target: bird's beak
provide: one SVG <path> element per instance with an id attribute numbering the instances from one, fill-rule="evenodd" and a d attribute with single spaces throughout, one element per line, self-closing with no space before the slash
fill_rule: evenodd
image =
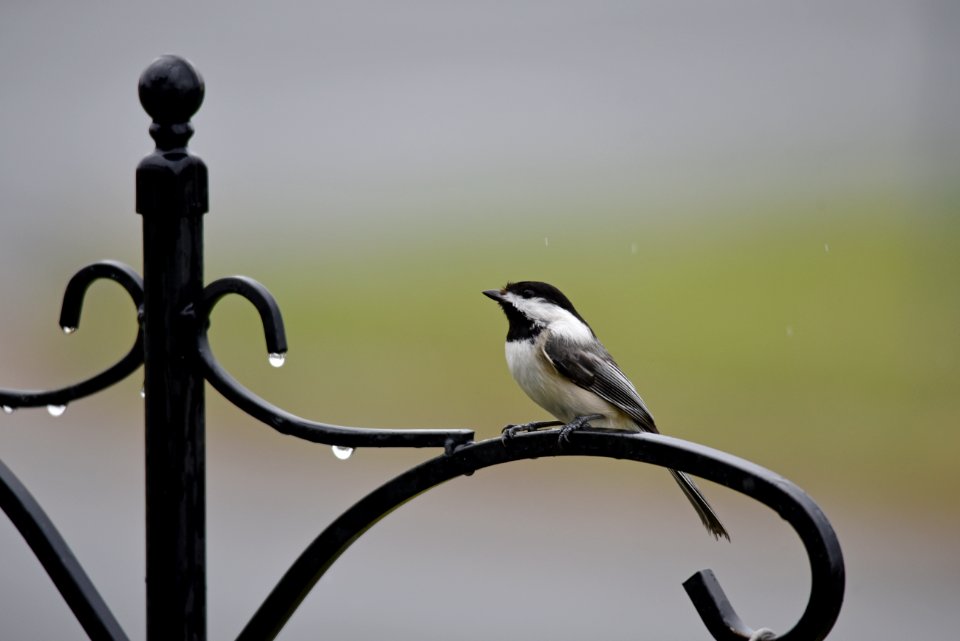
<path id="1" fill-rule="evenodd" d="M 498 302 L 502 301 L 503 297 L 500 290 L 492 289 L 490 290 L 486 290 L 481 292 L 486 296 Z"/>

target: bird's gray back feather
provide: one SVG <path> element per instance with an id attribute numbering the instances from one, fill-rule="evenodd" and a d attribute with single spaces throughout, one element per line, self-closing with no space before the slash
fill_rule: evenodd
<path id="1" fill-rule="evenodd" d="M 619 368 L 611 356 L 599 342 L 586 345 L 551 335 L 547 337 L 543 345 L 544 352 L 558 372 L 579 386 L 594 393 L 615 406 L 629 416 L 641 430 L 657 433 L 658 429 L 650 412 L 634 386 Z"/>

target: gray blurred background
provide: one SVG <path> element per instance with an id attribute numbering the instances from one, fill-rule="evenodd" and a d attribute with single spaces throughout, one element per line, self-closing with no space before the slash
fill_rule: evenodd
<path id="1" fill-rule="evenodd" d="M 957 182 L 960 165 L 960 10 L 950 1 L 742 2 L 295 3 L 5 2 L 0 13 L 0 387 L 51 388 L 88 376 L 124 354 L 136 333 L 135 314 L 119 287 L 98 283 L 88 295 L 80 332 L 67 338 L 56 327 L 61 291 L 77 267 L 107 257 L 140 266 L 140 220 L 133 210 L 133 170 L 152 147 L 135 89 L 140 72 L 160 53 L 189 57 L 208 82 L 191 147 L 211 168 L 211 213 L 206 217 L 207 279 L 242 272 L 268 285 L 283 307 L 292 349 L 283 370 L 268 367 L 255 313 L 241 301 L 224 301 L 210 331 L 218 357 L 239 378 L 276 404 L 315 419 L 366 426 L 471 426 L 485 439 L 508 423 L 545 418 L 511 382 L 501 355 L 506 320 L 479 291 L 526 277 L 551 281 L 567 292 L 645 396 L 664 431 L 744 456 L 794 480 L 821 504 L 839 532 L 848 563 L 847 600 L 832 639 L 951 638 L 959 624 L 960 558 L 956 545 L 960 400 Z M 664 472 L 633 463 L 571 459 L 510 465 L 451 482 L 396 512 L 362 538 L 315 588 L 281 639 L 709 639 L 679 584 L 697 569 L 713 568 L 745 622 L 785 631 L 802 613 L 810 578 L 799 542 L 772 513 L 719 486 L 703 485 L 732 534 L 732 544 L 712 542 Z M 302 547 L 347 506 L 431 452 L 361 451 L 342 463 L 325 448 L 285 438 L 242 415 L 209 392 L 209 637 L 233 638 Z M 0 455 L 41 501 L 132 638 L 144 629 L 142 412 L 139 374 L 53 418 L 41 409 L 0 415 Z M 84 634 L 12 525 L 0 518 L 0 635 L 4 639 L 74 639 Z"/>

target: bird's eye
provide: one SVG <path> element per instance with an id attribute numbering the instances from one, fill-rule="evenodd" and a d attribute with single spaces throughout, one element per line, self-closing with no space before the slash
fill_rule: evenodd
<path id="1" fill-rule="evenodd" d="M 523 290 L 522 294 L 524 298 L 534 298 L 536 295 L 533 289 L 526 289 L 524 290 Z"/>

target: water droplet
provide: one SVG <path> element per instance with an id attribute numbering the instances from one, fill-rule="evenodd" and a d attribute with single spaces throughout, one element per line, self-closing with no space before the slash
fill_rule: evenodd
<path id="1" fill-rule="evenodd" d="M 145 385 L 142 385 L 139 391 L 139 394 L 140 398 L 145 399 L 146 396 Z"/>
<path id="2" fill-rule="evenodd" d="M 829 253 L 830 249 L 829 244 L 825 242 L 823 246 L 825 253 Z"/>
<path id="3" fill-rule="evenodd" d="M 788 325 L 787 327 L 786 325 L 786 336 L 789 338 L 793 337 L 794 333 L 794 329 L 792 325 Z"/>
<path id="4" fill-rule="evenodd" d="M 335 457 L 341 460 L 346 460 L 350 458 L 354 452 L 354 448 L 338 446 L 332 446 L 332 451 Z"/>
<path id="5" fill-rule="evenodd" d="M 73 326 L 62 326 L 62 330 L 64 334 L 69 335 L 73 333 L 77 330 L 77 327 Z"/>
<path id="6" fill-rule="evenodd" d="M 278 368 L 283 366 L 285 362 L 285 353 L 270 353 L 268 356 L 268 361 L 271 366 Z"/>
<path id="7" fill-rule="evenodd" d="M 47 406 L 47 410 L 50 415 L 54 417 L 59 417 L 65 412 L 67 405 L 59 405 L 51 404 Z"/>
<path id="8" fill-rule="evenodd" d="M 636 242 L 632 242 L 630 246 L 630 253 L 634 255 L 637 254 L 638 250 L 638 245 Z"/>
<path id="9" fill-rule="evenodd" d="M 544 237 L 544 245 L 545 247 L 549 247 L 549 239 L 548 237 Z"/>
<path id="10" fill-rule="evenodd" d="M 12 414 L 15 410 L 13 407 L 5 405 L 4 406 L 3 404 L 2 409 L 5 414 Z"/>

